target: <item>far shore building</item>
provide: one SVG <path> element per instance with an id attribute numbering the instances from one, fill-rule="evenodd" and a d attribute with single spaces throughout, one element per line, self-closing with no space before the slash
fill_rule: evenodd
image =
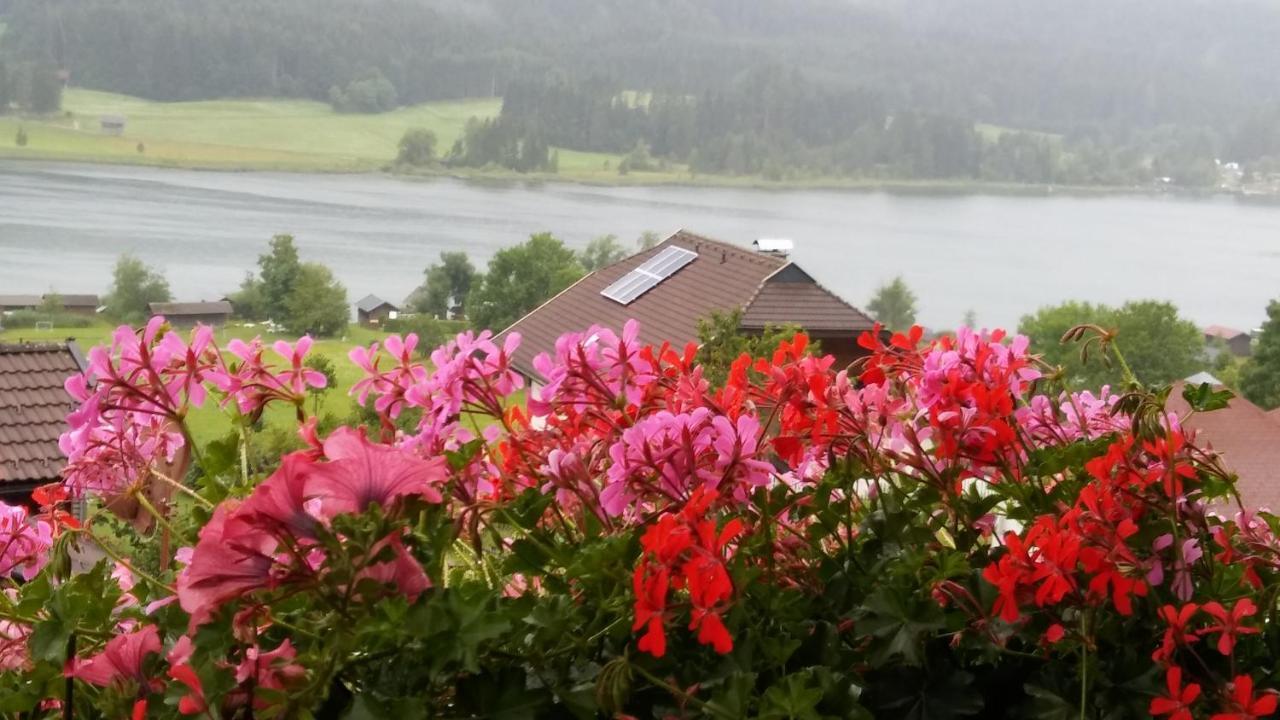
<path id="1" fill-rule="evenodd" d="M 873 328 L 873 319 L 826 288 L 789 259 L 790 242 L 757 243 L 757 251 L 680 230 L 652 248 L 591 273 L 499 333 L 501 337 L 517 331 L 523 340 L 511 362 L 514 368 L 535 383 L 540 379 L 533 367 L 533 358 L 539 353 L 552 351 L 559 335 L 597 325 L 619 330 L 629 318 L 640 322 L 640 342 L 657 345 L 667 341 L 677 348 L 698 340 L 698 322 L 715 312 L 742 311 L 740 333 L 760 334 L 766 327 L 792 325 L 802 328 L 843 366 L 865 354 L 856 342 L 860 334 Z"/>
<path id="2" fill-rule="evenodd" d="M 356 302 L 357 318 L 360 325 L 368 327 L 377 327 L 385 324 L 388 320 L 396 318 L 400 311 L 399 307 L 374 295 L 370 294 Z"/>
<path id="3" fill-rule="evenodd" d="M 65 418 L 77 405 L 64 388 L 65 381 L 69 376 L 86 371 L 85 359 L 75 341 L 63 343 L 36 343 L 0 344 L 0 500 L 11 504 L 30 503 L 30 492 L 41 485 L 58 481 L 65 462 L 57 440 L 66 426 Z"/>
<path id="4" fill-rule="evenodd" d="M 1232 354 L 1238 357 L 1247 357 L 1251 355 L 1252 349 L 1252 338 L 1248 332 L 1220 325 L 1211 325 L 1203 329 L 1205 341 L 1212 350 L 1217 342 L 1222 342 Z"/>
<path id="5" fill-rule="evenodd" d="M 97 313 L 100 306 L 100 300 L 98 295 L 90 294 L 70 294 L 53 293 L 43 296 L 46 300 L 52 295 L 58 299 L 63 310 L 69 313 L 84 315 L 93 315 Z"/>
<path id="6" fill-rule="evenodd" d="M 216 327 L 226 324 L 232 313 L 232 306 L 230 302 L 224 301 L 204 302 L 193 302 L 148 303 L 149 314 L 164 316 L 169 323 L 176 327 L 191 327 L 200 324 Z"/>
<path id="7" fill-rule="evenodd" d="M 102 134 L 113 136 L 119 136 L 123 135 L 127 121 L 125 116 L 114 114 L 100 116 L 100 126 Z"/>
<path id="8" fill-rule="evenodd" d="M 13 312 L 27 310 L 33 310 L 39 307 L 42 303 L 42 298 L 37 295 L 25 295 L 15 294 L 13 295 L 0 295 L 0 313 Z"/>

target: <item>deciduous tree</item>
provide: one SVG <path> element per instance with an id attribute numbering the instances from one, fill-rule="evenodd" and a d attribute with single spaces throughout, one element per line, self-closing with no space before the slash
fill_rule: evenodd
<path id="1" fill-rule="evenodd" d="M 1267 409 L 1280 406 L 1280 301 L 1273 300 L 1267 307 L 1268 318 L 1262 327 L 1262 332 L 1255 345 L 1252 355 L 1244 364 L 1240 372 L 1240 389 L 1249 400 Z"/>
<path id="2" fill-rule="evenodd" d="M 1042 308 L 1034 314 L 1023 317 L 1018 331 L 1029 337 L 1034 351 L 1042 355 L 1047 363 L 1064 367 L 1068 381 L 1089 388 L 1125 382 L 1124 370 L 1110 355 L 1104 356 L 1096 344 L 1089 346 L 1088 362 L 1081 361 L 1082 346 L 1064 343 L 1060 342 L 1068 330 L 1079 325 L 1096 325 L 1115 334 L 1115 342 L 1129 367 L 1140 382 L 1151 384 L 1171 382 L 1189 376 L 1204 366 L 1204 343 L 1202 333 L 1194 323 L 1180 316 L 1172 303 L 1155 300 L 1130 301 L 1119 308 L 1072 301 L 1058 306 Z"/>
<path id="3" fill-rule="evenodd" d="M 335 336 L 341 334 L 348 325 L 350 311 L 348 307 L 346 289 L 336 279 L 328 268 L 318 263 L 303 263 L 285 301 L 284 325 L 292 333 L 319 336 Z"/>
<path id="4" fill-rule="evenodd" d="M 436 318 L 445 319 L 449 318 L 455 308 L 462 308 L 462 312 L 465 316 L 465 303 L 477 276 L 476 269 L 465 252 L 459 251 L 447 251 L 440 254 L 440 262 L 433 264 L 424 270 L 425 280 L 406 300 L 406 305 L 416 312 L 429 314 Z"/>
<path id="5" fill-rule="evenodd" d="M 900 275 L 889 283 L 879 288 L 868 304 L 868 309 L 875 319 L 891 330 L 904 330 L 912 326 L 915 322 L 917 298 Z"/>
<path id="6" fill-rule="evenodd" d="M 591 272 L 612 264 L 624 259 L 628 254 L 626 250 L 617 240 L 616 235 L 608 234 L 593 239 L 579 255 L 579 260 L 586 271 Z"/>
<path id="7" fill-rule="evenodd" d="M 105 298 L 106 313 L 112 318 L 123 322 L 138 323 L 145 321 L 149 315 L 147 304 L 155 302 L 170 302 L 172 298 L 167 280 L 159 271 L 149 267 L 138 258 L 129 254 L 119 256 L 114 270 L 112 286 Z"/>
<path id="8" fill-rule="evenodd" d="M 538 233 L 521 245 L 500 250 L 490 262 L 486 273 L 471 291 L 467 307 L 469 319 L 474 327 L 501 330 L 580 278 L 585 273 L 574 252 L 549 233 Z"/>

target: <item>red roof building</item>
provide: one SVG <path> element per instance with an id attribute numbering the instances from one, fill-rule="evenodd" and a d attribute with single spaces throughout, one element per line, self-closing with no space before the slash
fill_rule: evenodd
<path id="1" fill-rule="evenodd" d="M 68 376 L 84 371 L 84 360 L 75 342 L 58 344 L 0 344 L 0 498 L 11 503 L 26 500 L 31 490 L 40 485 L 59 480 L 65 459 L 58 446 L 58 439 L 65 427 L 65 417 L 77 405 L 63 387 Z"/>
<path id="2" fill-rule="evenodd" d="M 862 354 L 856 343 L 858 335 L 874 326 L 871 318 L 825 288 L 784 255 L 754 251 L 680 230 L 655 247 L 587 275 L 500 333 L 519 332 L 524 340 L 512 361 L 515 368 L 530 378 L 537 378 L 531 360 L 540 352 L 550 352 L 560 334 L 599 325 L 619 330 L 629 318 L 640 321 L 641 341 L 648 344 L 670 343 L 677 348 L 698 340 L 698 321 L 715 312 L 742 311 L 741 332 L 758 333 L 768 326 L 797 325 L 821 342 L 822 349 L 846 363 Z"/>
<path id="3" fill-rule="evenodd" d="M 1175 385 L 1167 404 L 1168 409 L 1185 418 L 1184 427 L 1195 431 L 1197 445 L 1217 452 L 1226 468 L 1238 475 L 1237 489 L 1246 507 L 1280 510 L 1280 422 L 1274 414 L 1268 413 L 1240 395 L 1232 399 L 1227 408 L 1215 411 L 1188 415 L 1190 408 L 1181 397 L 1183 382 Z"/>

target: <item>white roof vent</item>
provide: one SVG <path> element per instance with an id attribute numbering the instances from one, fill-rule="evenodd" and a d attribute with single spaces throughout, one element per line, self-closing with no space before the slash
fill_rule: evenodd
<path id="1" fill-rule="evenodd" d="M 785 257 L 789 255 L 794 248 L 794 243 L 791 239 L 783 238 L 759 238 L 752 243 L 757 252 Z"/>

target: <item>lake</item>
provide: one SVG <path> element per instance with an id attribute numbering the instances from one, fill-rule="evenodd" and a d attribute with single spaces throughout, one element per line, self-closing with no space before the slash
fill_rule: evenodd
<path id="1" fill-rule="evenodd" d="M 666 233 L 681 228 L 748 246 L 756 237 L 789 237 L 796 242 L 795 260 L 827 287 L 862 307 L 876 287 L 900 273 L 919 296 L 919 321 L 931 327 L 955 326 L 971 308 L 983 326 L 1014 326 L 1023 313 L 1071 298 L 1114 303 L 1149 296 L 1173 301 L 1194 321 L 1252 328 L 1263 322 L 1267 301 L 1280 295 L 1280 206 L 1248 203 L 1225 197 L 947 195 L 661 187 L 596 187 L 554 183 L 478 184 L 449 179 L 409 180 L 377 175 L 314 175 L 271 173 L 223 173 L 108 166 L 0 162 L 0 293 L 105 292 L 116 256 L 130 251 L 165 271 L 177 300 L 215 299 L 236 288 L 274 233 L 295 234 L 303 258 L 328 264 L 346 286 L 352 302 L 370 292 L 397 303 L 419 283 L 423 269 L 443 250 L 466 250 L 480 266 L 495 250 L 548 230 L 576 248 L 607 232 L 630 244 L 646 229 Z"/>

